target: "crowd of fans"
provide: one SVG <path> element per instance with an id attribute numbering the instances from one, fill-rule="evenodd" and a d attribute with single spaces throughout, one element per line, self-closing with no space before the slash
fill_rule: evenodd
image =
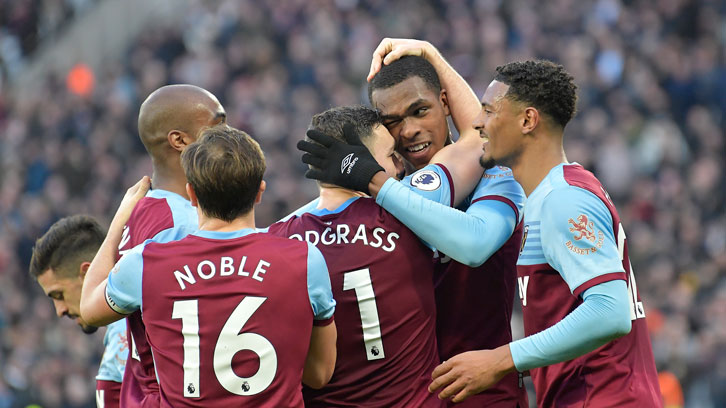
<path id="1" fill-rule="evenodd" d="M 57 35 L 72 22 L 75 17 L 81 15 L 99 0 L 0 0 L 0 89 L 4 88 L 2 83 L 7 82 L 17 75 L 24 67 L 28 59 L 40 44 Z"/>
<path id="2" fill-rule="evenodd" d="M 683 386 L 687 406 L 726 407 L 726 175 L 724 171 L 726 116 L 726 4 L 715 0 L 560 0 L 541 2 L 534 0 L 466 0 L 430 1 L 338 0 L 265 2 L 232 0 L 209 2 L 193 1 L 183 22 L 147 28 L 119 60 L 96 71 L 93 91 L 88 97 L 68 91 L 65 77 L 48 77 L 39 93 L 15 100 L 2 93 L 0 104 L 0 408 L 35 402 L 49 407 L 94 407 L 93 380 L 102 347 L 100 334 L 85 336 L 71 320 L 57 321 L 51 303 L 27 274 L 32 245 L 54 220 L 70 214 L 89 213 L 107 224 L 126 188 L 152 169 L 135 130 L 139 105 L 152 90 L 169 83 L 193 83 L 214 92 L 226 108 L 231 125 L 246 130 L 259 141 L 266 155 L 268 188 L 257 211 L 258 226 L 266 226 L 316 196 L 316 184 L 303 178 L 304 169 L 295 146 L 315 113 L 335 105 L 367 103 L 365 79 L 373 50 L 383 36 L 420 38 L 433 42 L 481 96 L 496 66 L 512 60 L 538 57 L 561 62 L 575 77 L 579 87 L 578 115 L 565 131 L 567 157 L 595 172 L 615 201 L 625 226 L 638 288 L 644 302 L 658 370 L 673 372 Z M 0 10 L 0 36 L 15 35 L 24 52 L 32 52 L 36 40 L 25 23 L 17 25 Z M 1 10 L 12 10 L 17 2 L 28 6 L 23 12 L 35 15 L 42 3 L 89 3 L 40 1 L 0 2 Z"/>

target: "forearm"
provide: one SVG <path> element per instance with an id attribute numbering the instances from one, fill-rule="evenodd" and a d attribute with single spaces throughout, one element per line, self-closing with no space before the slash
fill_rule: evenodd
<path id="1" fill-rule="evenodd" d="M 80 305 L 81 315 L 89 324 L 98 325 L 107 324 L 107 321 L 98 321 L 99 317 L 96 308 L 99 298 L 105 299 L 105 295 L 104 291 L 108 275 L 115 263 L 117 251 L 122 235 L 123 226 L 116 225 L 112 222 L 107 235 L 95 256 L 87 272 L 83 282 Z"/>
<path id="2" fill-rule="evenodd" d="M 478 138 L 478 134 L 472 126 L 472 124 L 481 111 L 481 105 L 475 93 L 466 81 L 460 76 L 432 44 L 425 54 L 426 58 L 434 67 L 438 75 L 442 88 L 446 90 L 448 102 L 453 122 L 461 137 L 469 135 Z"/>
<path id="3" fill-rule="evenodd" d="M 314 326 L 311 335 L 311 340 L 303 372 L 302 382 L 309 387 L 317 389 L 321 388 L 327 384 L 332 376 L 334 370 L 337 354 L 336 344 L 337 338 L 337 334 L 335 322 L 325 326 Z"/>
<path id="4" fill-rule="evenodd" d="M 511 343 L 510 347 L 514 363 L 518 370 L 522 371 L 545 366 L 573 359 L 600 347 L 610 341 L 628 333 L 630 329 L 630 320 L 627 288 L 623 280 L 604 282 L 585 291 L 584 302 L 558 323 L 541 332 Z"/>
<path id="5" fill-rule="evenodd" d="M 470 208 L 475 214 L 458 210 L 420 196 L 399 182 L 391 180 L 386 182 L 375 200 L 410 229 L 421 239 L 457 261 L 470 266 L 479 266 L 505 243 L 510 236 L 516 224 L 515 215 L 506 204 L 496 201 L 480 204 L 474 209 Z"/>

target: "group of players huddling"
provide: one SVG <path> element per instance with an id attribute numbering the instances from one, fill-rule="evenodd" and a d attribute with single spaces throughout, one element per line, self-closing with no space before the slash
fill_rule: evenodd
<path id="1" fill-rule="evenodd" d="M 153 162 L 153 178 L 145 177 L 127 191 L 105 235 L 92 217 L 72 215 L 57 222 L 35 245 L 29 270 L 55 304 L 58 315 L 76 318 L 85 331 L 108 324 L 105 353 L 97 379 L 97 402 L 100 407 L 262 406 L 271 407 L 528 407 L 522 376 L 532 376 L 538 407 L 662 407 L 645 314 L 630 265 L 625 233 L 607 192 L 590 172 L 565 158 L 562 142 L 564 128 L 576 112 L 576 86 L 564 67 L 545 61 L 513 62 L 500 67 L 480 100 L 430 43 L 414 40 L 384 39 L 374 52 L 368 79 L 371 108 L 359 106 L 336 107 L 313 116 L 306 138 L 297 144 L 309 169 L 305 176 L 317 180 L 321 196 L 267 229 L 255 226 L 254 209 L 264 195 L 265 158 L 256 140 L 227 124 L 225 110 L 211 93 L 192 85 L 169 85 L 154 91 L 140 107 L 138 133 Z M 515 292 L 522 301 L 525 338 L 512 342 L 510 322 Z M 452 143 L 447 120 L 450 115 L 460 137 Z"/>

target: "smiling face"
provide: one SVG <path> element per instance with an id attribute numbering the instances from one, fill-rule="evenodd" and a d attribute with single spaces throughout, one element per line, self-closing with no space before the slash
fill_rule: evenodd
<path id="1" fill-rule="evenodd" d="M 445 91 L 435 92 L 424 80 L 417 76 L 413 76 L 391 87 L 376 89 L 371 96 L 374 107 L 381 111 L 383 123 L 397 143 L 397 150 L 401 155 L 405 159 L 417 169 L 421 168 L 427 165 L 436 152 L 443 148 L 449 135 L 449 130 L 446 118 L 449 114 Z"/>
<path id="2" fill-rule="evenodd" d="M 515 165 L 523 150 L 522 140 L 524 136 L 521 131 L 520 126 L 522 110 L 519 104 L 506 97 L 509 85 L 496 81 L 492 81 L 483 95 L 481 100 L 482 110 L 473 125 L 479 132 L 481 137 L 486 140 L 483 147 L 484 151 L 480 161 L 485 170 L 496 165 L 511 167 Z"/>
<path id="3" fill-rule="evenodd" d="M 75 277 L 62 277 L 55 273 L 52 268 L 48 268 L 47 270 L 38 276 L 37 280 L 46 295 L 52 299 L 58 317 L 66 316 L 71 319 L 75 320 L 85 333 L 92 333 L 98 329 L 93 326 L 89 326 L 80 316 L 80 298 L 83 279 L 80 275 Z"/>

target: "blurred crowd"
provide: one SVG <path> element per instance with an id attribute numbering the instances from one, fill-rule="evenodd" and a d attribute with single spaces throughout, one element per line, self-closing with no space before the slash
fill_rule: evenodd
<path id="1" fill-rule="evenodd" d="M 6 82 L 21 71 L 27 59 L 41 43 L 59 34 L 73 19 L 95 4 L 99 0 L 0 0 L 0 90 L 4 82 Z"/>
<path id="2" fill-rule="evenodd" d="M 94 407 L 93 382 L 101 350 L 101 333 L 86 337 L 71 320 L 58 321 L 50 303 L 27 273 L 33 242 L 59 217 L 77 213 L 89 213 L 107 224 L 127 187 L 152 169 L 135 130 L 139 105 L 150 92 L 168 83 L 193 83 L 214 92 L 226 108 L 231 125 L 246 130 L 259 141 L 267 157 L 267 190 L 257 211 L 258 226 L 266 226 L 317 195 L 316 184 L 303 178 L 304 168 L 295 147 L 314 113 L 336 105 L 367 103 L 365 78 L 373 49 L 383 37 L 413 37 L 432 41 L 481 96 L 496 66 L 515 59 L 546 58 L 562 63 L 574 75 L 579 88 L 578 115 L 565 131 L 567 159 L 583 164 L 600 178 L 617 205 L 627 234 L 638 288 L 644 302 L 658 369 L 675 375 L 682 385 L 687 407 L 726 407 L 726 178 L 724 161 L 726 134 L 726 2 L 714 0 L 509 0 L 388 1 L 382 0 L 291 0 L 268 2 L 248 0 L 200 1 L 193 1 L 183 21 L 148 27 L 118 61 L 95 71 L 92 93 L 77 94 L 69 90 L 65 76 L 44 78 L 42 91 L 18 100 L 0 93 L 0 404 L 2 408 L 35 402 L 48 407 Z M 51 16 L 55 28 L 85 1 L 0 1 L 0 46 L 12 36 L 24 55 L 31 55 L 48 21 L 42 7 L 52 3 L 66 11 Z"/>

